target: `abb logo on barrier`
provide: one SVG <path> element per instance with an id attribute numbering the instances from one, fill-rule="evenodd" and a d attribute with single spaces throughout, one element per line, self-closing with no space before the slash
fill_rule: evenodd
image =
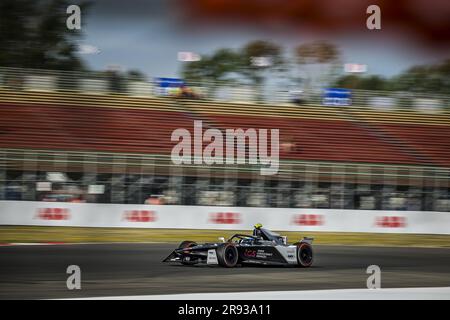
<path id="1" fill-rule="evenodd" d="M 70 218 L 70 210 L 67 208 L 39 208 L 37 214 L 35 218 L 42 220 L 69 220 Z"/>
<path id="2" fill-rule="evenodd" d="M 402 228 L 406 227 L 407 223 L 407 221 L 406 217 L 398 216 L 377 216 L 376 219 L 375 225 L 378 227 L 387 228 Z"/>
<path id="3" fill-rule="evenodd" d="M 125 220 L 131 222 L 153 222 L 157 220 L 157 216 L 155 211 L 147 210 L 129 210 L 124 212 L 123 219 L 121 220 Z"/>
<path id="4" fill-rule="evenodd" d="M 320 226 L 324 224 L 325 220 L 323 215 L 315 214 L 296 214 L 298 215 L 294 215 L 292 220 L 292 224 L 296 225 L 307 226 Z"/>
<path id="5" fill-rule="evenodd" d="M 241 221 L 240 213 L 226 212 L 220 212 L 216 213 L 211 213 L 209 217 L 209 221 L 212 223 L 219 224 L 239 224 Z"/>

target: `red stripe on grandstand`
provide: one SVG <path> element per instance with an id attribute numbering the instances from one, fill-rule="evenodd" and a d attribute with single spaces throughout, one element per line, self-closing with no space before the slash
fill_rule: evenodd
<path id="1" fill-rule="evenodd" d="M 193 134 L 193 116 L 186 112 L 145 109 L 94 107 L 84 107 L 40 105 L 0 103 L 0 147 L 9 148 L 23 148 L 82 151 L 124 152 L 150 154 L 169 154 L 176 143 L 170 141 L 171 133 L 178 128 L 186 128 Z M 407 164 L 429 164 L 430 160 L 435 164 L 450 165 L 450 126 L 437 126 L 417 124 L 397 125 L 385 123 L 371 124 L 387 134 L 382 138 L 369 128 L 348 120 L 275 117 L 267 116 L 247 116 L 196 113 L 196 119 L 203 119 L 210 125 L 220 128 L 259 128 L 280 129 L 280 158 L 285 159 L 380 163 Z M 409 147 L 400 149 L 398 142 Z"/>

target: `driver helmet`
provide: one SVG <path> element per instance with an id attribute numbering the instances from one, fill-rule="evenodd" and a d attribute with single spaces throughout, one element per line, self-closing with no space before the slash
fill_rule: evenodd
<path id="1" fill-rule="evenodd" d="M 253 236 L 260 237 L 261 237 L 262 234 L 260 229 L 262 228 L 262 224 L 260 223 L 258 223 L 254 225 Z"/>

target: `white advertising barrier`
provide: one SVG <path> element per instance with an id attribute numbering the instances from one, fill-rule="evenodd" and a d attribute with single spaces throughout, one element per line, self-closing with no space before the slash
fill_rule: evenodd
<path id="1" fill-rule="evenodd" d="M 81 227 L 114 227 L 137 228 L 168 228 L 201 229 L 248 230 L 256 223 L 261 223 L 271 229 L 283 231 L 306 231 L 351 232 L 400 233 L 435 234 L 450 234 L 450 213 L 440 212 L 394 211 L 348 210 L 316 209 L 234 207 L 202 206 L 142 205 L 118 204 L 102 204 L 46 202 L 10 201 L 0 201 L 0 225 L 68 226 Z"/>

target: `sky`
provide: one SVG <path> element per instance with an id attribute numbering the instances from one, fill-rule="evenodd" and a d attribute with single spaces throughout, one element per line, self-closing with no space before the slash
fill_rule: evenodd
<path id="1" fill-rule="evenodd" d="M 426 32 L 436 32 L 435 25 L 423 24 L 418 27 L 401 17 L 396 19 L 386 8 L 386 23 L 383 19 L 383 5 L 381 4 L 382 30 L 368 31 L 364 23 L 368 15 L 363 11 L 365 7 L 358 7 L 346 15 L 335 17 L 336 13 L 330 9 L 329 13 L 301 16 L 306 23 L 297 23 L 282 10 L 267 13 L 263 10 L 259 12 L 252 11 L 247 16 L 244 10 L 238 11 L 239 7 L 233 8 L 217 8 L 209 6 L 212 0 L 135 0 L 131 1 L 99 0 L 93 2 L 87 13 L 82 12 L 82 28 L 83 36 L 79 44 L 97 47 L 100 52 L 82 55 L 84 59 L 92 69 L 103 70 L 112 65 L 118 65 L 123 70 L 137 69 L 152 77 L 178 77 L 183 62 L 177 61 L 177 52 L 182 51 L 190 51 L 200 54 L 210 54 L 219 47 L 238 48 L 251 40 L 270 40 L 282 46 L 286 55 L 290 56 L 297 45 L 307 42 L 319 40 L 330 41 L 339 47 L 344 63 L 368 64 L 368 74 L 377 74 L 389 77 L 405 70 L 414 65 L 438 62 L 450 57 L 450 51 L 446 35 L 439 34 L 440 40 L 435 43 L 431 43 L 435 36 Z M 336 5 L 347 0 L 335 0 Z M 438 21 L 439 15 L 434 17 L 431 21 Z M 390 21 L 402 21 L 406 23 L 390 23 Z M 417 39 L 416 34 L 427 36 Z M 258 3 L 269 2 L 272 0 L 262 0 Z M 435 27 L 429 30 L 424 27 Z M 341 4 L 341 9 L 346 7 Z"/>

